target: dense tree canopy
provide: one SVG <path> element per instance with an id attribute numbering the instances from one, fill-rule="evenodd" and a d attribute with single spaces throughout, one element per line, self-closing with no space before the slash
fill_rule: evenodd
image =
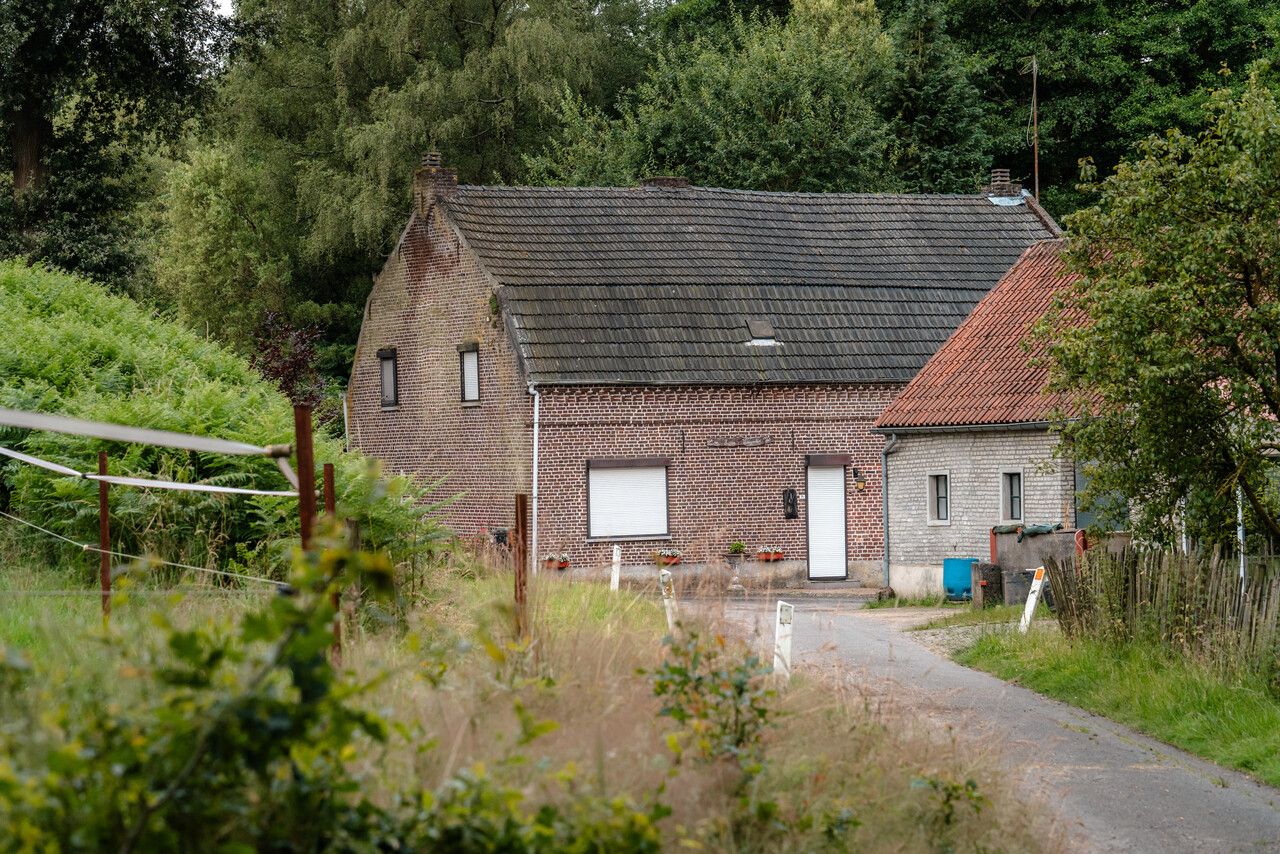
<path id="1" fill-rule="evenodd" d="M 965 60 L 945 34 L 945 15 L 939 3 L 921 0 L 905 10 L 890 39 L 873 4 L 798 0 L 785 22 L 771 15 L 737 19 L 685 42 L 668 42 L 637 88 L 625 98 L 616 119 L 570 98 L 562 107 L 562 132 L 544 152 L 528 158 L 529 178 L 536 183 L 595 184 L 628 183 L 647 173 L 677 174 L 703 185 L 791 191 L 973 191 L 987 162 L 978 92 L 968 79 Z"/>
<path id="2" fill-rule="evenodd" d="M 1133 500 L 1145 535 L 1169 534 L 1180 501 L 1187 501 L 1187 516 L 1209 540 L 1230 531 L 1237 485 L 1242 489 L 1254 522 L 1273 537 L 1280 536 L 1274 500 L 1280 433 L 1280 195 L 1280 105 L 1262 67 L 1253 74 L 1239 96 L 1224 89 L 1212 99 L 1209 126 L 1199 137 L 1176 131 L 1143 143 L 1140 156 L 1101 183 L 1098 204 L 1071 217 L 1070 262 L 1082 278 L 1064 295 L 1062 310 L 1078 312 L 1090 322 L 1076 329 L 1051 317 L 1042 330 L 1052 341 L 1053 385 L 1074 392 L 1079 402 L 1066 429 L 1078 459 L 1093 461 L 1091 495 L 1117 493 Z"/>
<path id="3" fill-rule="evenodd" d="M 1145 137 L 1172 127 L 1195 129 L 1203 120 L 1207 89 L 1218 85 L 1218 72 L 1224 64 L 1240 73 L 1249 62 L 1274 49 L 1280 18 L 1280 4 L 1266 0 L 947 0 L 952 35 L 979 66 L 978 76 L 995 165 L 1009 167 L 1030 186 L 1031 154 L 1028 141 L 1031 83 L 1027 60 L 1034 55 L 1038 64 L 1042 198 L 1053 214 L 1066 214 L 1085 201 L 1075 190 L 1081 159 L 1090 158 L 1107 173 Z M 895 19 L 916 0 L 881 0 L 888 18 Z"/>
<path id="4" fill-rule="evenodd" d="M 647 38 L 639 4 L 628 0 L 605 3 L 490 0 L 374 0 L 361 4 L 319 4 L 304 0 L 246 0 L 239 6 L 244 28 L 257 35 L 233 61 L 222 84 L 218 104 L 187 158 L 171 172 L 157 267 L 160 286 L 187 320 L 242 345 L 264 311 L 286 312 L 297 324 L 322 324 L 338 347 L 329 353 L 329 368 L 341 376 L 370 279 L 404 221 L 412 170 L 424 151 L 439 147 L 466 181 L 507 182 L 519 177 L 522 152 L 539 148 L 557 119 L 557 104 L 566 90 L 593 104 L 606 104 L 641 66 Z"/>
<path id="5" fill-rule="evenodd" d="M 212 0 L 8 0 L 0 8 L 0 151 L 7 166 L 0 187 L 0 254 L 39 257 L 110 279 L 132 272 L 130 207 L 145 187 L 133 170 L 146 145 L 175 130 L 198 102 L 221 58 L 230 29 L 214 12 Z"/>

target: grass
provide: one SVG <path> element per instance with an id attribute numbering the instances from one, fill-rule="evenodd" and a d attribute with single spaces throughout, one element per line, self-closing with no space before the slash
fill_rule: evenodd
<path id="1" fill-rule="evenodd" d="M 1245 771 L 1272 785 L 1280 786 L 1280 702 L 1261 679 L 1226 679 L 1202 667 L 1143 644 L 1117 645 L 1088 640 L 1072 640 L 1052 631 L 1033 631 L 1024 636 L 989 633 L 956 657 L 960 662 L 1117 721 L 1173 745 L 1223 765 Z"/>
<path id="2" fill-rule="evenodd" d="M 711 851 L 825 850 L 833 846 L 862 851 L 1061 850 L 1061 843 L 1039 823 L 1025 824 L 1026 797 L 966 745 L 882 713 L 876 699 L 862 696 L 844 675 L 801 668 L 788 688 L 772 700 L 776 723 L 766 732 L 763 771 L 752 785 L 752 797 L 774 802 L 778 816 L 800 827 L 782 840 L 767 821 L 742 822 L 734 776 L 725 764 L 672 763 L 667 739 L 672 727 L 642 670 L 653 668 L 663 660 L 666 623 L 659 603 L 649 595 L 609 591 L 602 585 L 551 577 L 537 579 L 530 590 L 532 644 L 517 644 L 511 630 L 511 577 L 464 561 L 431 574 L 404 603 L 396 628 L 364 614 L 349 622 L 342 659 L 354 682 L 391 672 L 363 702 L 393 723 L 396 740 L 387 748 L 363 750 L 353 762 L 373 797 L 390 797 L 411 782 L 436 787 L 461 770 L 481 765 L 525 791 L 531 803 L 565 797 L 546 787 L 546 769 L 577 768 L 577 791 L 642 800 L 659 790 L 675 812 L 662 823 L 670 846 L 692 827 L 713 828 L 699 837 Z M 133 677 L 156 665 L 161 632 L 153 618 L 161 612 L 176 625 L 198 621 L 225 625 L 262 601 L 260 596 L 150 594 L 116 597 L 109 629 L 104 631 L 97 597 L 67 584 L 70 572 L 40 568 L 21 554 L 0 547 L 0 647 L 20 647 L 48 684 L 71 686 L 68 702 L 117 702 L 146 697 L 148 679 Z M 518 706 L 537 719 L 556 722 L 553 730 L 522 744 Z M 748 643 L 728 624 L 702 626 L 745 653 Z M 78 590 L 75 596 L 27 596 L 17 591 Z M 837 838 L 823 835 L 832 826 L 840 828 Z"/>
<path id="3" fill-rule="evenodd" d="M 979 610 L 968 608 L 936 618 L 912 629 L 920 630 L 979 625 L 1002 625 L 1016 623 L 1021 619 L 1024 609 L 1023 605 L 1000 605 Z M 1042 602 L 1036 609 L 1035 620 L 1047 620 L 1053 618 Z"/>
<path id="4" fill-rule="evenodd" d="M 927 596 L 913 597 L 896 597 L 866 601 L 863 607 L 867 609 L 917 607 L 964 607 L 967 603 L 951 601 L 941 594 L 936 594 Z"/>

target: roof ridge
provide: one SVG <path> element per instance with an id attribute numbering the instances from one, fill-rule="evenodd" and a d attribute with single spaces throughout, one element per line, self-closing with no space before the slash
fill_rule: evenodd
<path id="1" fill-rule="evenodd" d="M 780 191 L 693 185 L 678 188 L 672 187 L 621 186 L 599 185 L 583 186 L 545 185 L 459 184 L 457 190 L 459 195 L 471 192 L 520 193 L 561 193 L 572 195 L 604 192 L 652 195 L 694 195 L 702 193 L 796 199 L 890 199 L 906 201 L 923 200 L 961 200 L 968 201 L 985 200 L 990 197 L 981 193 L 932 193 Z M 455 195 L 445 198 L 446 205 L 457 199 Z"/>

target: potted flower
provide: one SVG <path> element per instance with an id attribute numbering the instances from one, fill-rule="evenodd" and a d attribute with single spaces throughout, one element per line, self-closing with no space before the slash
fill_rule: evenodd
<path id="1" fill-rule="evenodd" d="M 556 554 L 553 553 L 544 555 L 543 562 L 544 569 L 549 570 L 557 570 L 562 571 L 568 568 L 570 564 L 569 559 L 569 555 L 566 553 Z"/>
<path id="2" fill-rule="evenodd" d="M 775 562 L 783 559 L 783 553 L 782 549 L 774 546 L 760 546 L 757 550 L 757 559 L 763 562 Z"/>
<path id="3" fill-rule="evenodd" d="M 672 548 L 663 548 L 654 553 L 654 560 L 657 565 L 662 566 L 671 566 L 678 565 L 682 559 L 682 554 L 678 549 Z"/>
<path id="4" fill-rule="evenodd" d="M 728 562 L 731 567 L 738 567 L 743 563 L 747 549 L 746 544 L 740 540 L 736 540 L 728 545 L 727 554 L 727 558 Z"/>

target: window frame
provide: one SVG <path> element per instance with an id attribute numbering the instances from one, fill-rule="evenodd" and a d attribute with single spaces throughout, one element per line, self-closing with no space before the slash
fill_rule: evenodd
<path id="1" fill-rule="evenodd" d="M 465 405 L 475 405 L 480 403 L 482 395 L 481 375 L 479 359 L 479 344 L 475 341 L 468 341 L 457 345 L 460 384 L 459 391 L 460 402 Z M 467 385 L 466 376 L 466 358 L 469 353 L 475 353 L 475 381 L 476 395 L 473 399 L 466 396 Z"/>
<path id="2" fill-rule="evenodd" d="M 671 459 L 667 457 L 646 457 L 642 458 L 589 458 L 585 461 L 584 470 L 585 526 L 587 542 L 613 542 L 671 540 Z M 591 472 L 593 468 L 600 470 L 636 468 L 660 468 L 664 469 L 666 531 L 659 533 L 629 534 L 594 534 L 591 525 Z"/>
<path id="3" fill-rule="evenodd" d="M 398 408 L 400 404 L 399 393 L 398 368 L 398 353 L 396 348 L 382 348 L 377 351 L 379 362 L 380 404 L 382 409 L 389 410 Z M 388 360 L 391 364 L 391 399 L 387 398 L 385 366 Z"/>
<path id="4" fill-rule="evenodd" d="M 926 472 L 926 521 L 929 526 L 951 526 L 951 511 L 953 507 L 949 470 L 931 470 Z M 937 514 L 937 481 L 940 477 L 946 482 L 944 497 L 947 512 L 945 518 L 939 518 Z"/>
<path id="5" fill-rule="evenodd" d="M 1002 468 L 1000 472 L 999 485 L 1000 492 L 999 499 L 999 507 L 1000 523 L 1005 524 L 1023 523 L 1025 517 L 1026 481 L 1023 468 Z M 1016 475 L 1018 479 L 1018 516 L 1012 516 L 1012 491 L 1009 486 L 1011 475 Z"/>

